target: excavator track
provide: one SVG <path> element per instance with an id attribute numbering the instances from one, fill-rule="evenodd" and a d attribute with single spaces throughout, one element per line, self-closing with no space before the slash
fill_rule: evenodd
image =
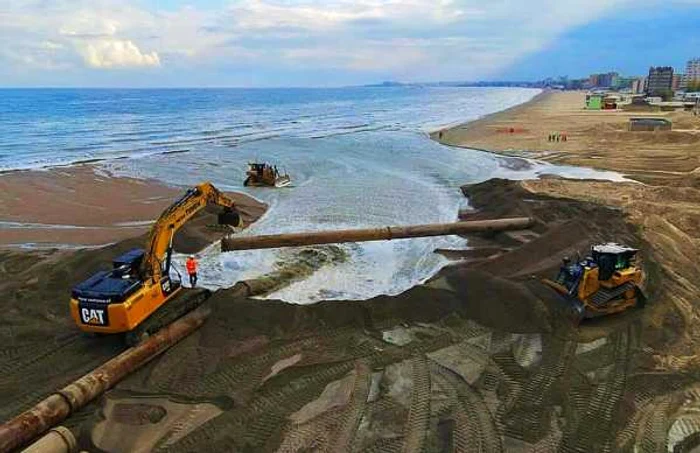
<path id="1" fill-rule="evenodd" d="M 173 322 L 198 307 L 211 296 L 211 292 L 206 289 L 181 289 L 177 294 L 165 303 L 143 322 L 133 330 L 125 333 L 125 341 L 128 346 L 135 346 L 147 337 Z"/>

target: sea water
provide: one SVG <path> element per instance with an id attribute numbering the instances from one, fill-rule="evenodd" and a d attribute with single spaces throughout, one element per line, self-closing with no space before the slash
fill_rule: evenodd
<path id="1" fill-rule="evenodd" d="M 459 208 L 467 205 L 459 186 L 496 177 L 523 179 L 545 174 L 618 180 L 621 175 L 572 167 L 555 166 L 527 160 L 502 158 L 483 152 L 445 147 L 429 139 L 427 132 L 443 125 L 469 120 L 525 102 L 539 92 L 531 89 L 419 87 L 366 88 L 335 89 L 203 90 L 0 90 L 0 169 L 48 167 L 88 160 L 101 160 L 101 166 L 113 174 L 152 178 L 182 187 L 209 180 L 222 189 L 242 191 L 269 204 L 270 209 L 262 219 L 240 234 L 246 235 L 455 221 Z M 383 294 L 397 294 L 428 278 L 449 262 L 432 251 L 437 248 L 465 248 L 466 240 L 454 236 L 341 245 L 348 259 L 326 266 L 307 278 L 266 296 L 302 304 L 329 299 L 364 299 Z M 257 277 L 274 270 L 283 261 L 294 261 L 297 249 L 248 251 L 220 253 L 216 244 L 200 254 L 200 284 L 211 288 L 228 287 L 240 280 Z M 257 159 L 269 162 L 290 174 L 293 185 L 280 189 L 242 187 L 247 163 Z M 183 270 L 183 257 L 176 255 L 176 266 Z"/>

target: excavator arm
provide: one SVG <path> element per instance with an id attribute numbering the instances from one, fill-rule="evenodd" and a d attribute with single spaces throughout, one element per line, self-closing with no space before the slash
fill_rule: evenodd
<path id="1" fill-rule="evenodd" d="M 240 217 L 235 209 L 234 202 L 210 183 L 205 182 L 190 189 L 178 200 L 166 209 L 160 216 L 151 229 L 141 268 L 144 280 L 150 279 L 154 282 L 159 281 L 163 274 L 168 275 L 172 251 L 173 238 L 178 229 L 202 209 L 211 204 L 221 206 L 225 211 L 219 215 L 219 222 L 235 226 L 240 226 Z"/>

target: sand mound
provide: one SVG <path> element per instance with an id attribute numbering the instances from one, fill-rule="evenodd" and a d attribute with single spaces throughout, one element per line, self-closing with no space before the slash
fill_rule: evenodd
<path id="1" fill-rule="evenodd" d="M 533 233 L 525 235 L 501 234 L 470 239 L 496 252 L 479 261 L 448 267 L 430 281 L 394 297 L 382 296 L 366 301 L 329 301 L 306 306 L 243 297 L 239 287 L 216 292 L 209 301 L 214 313 L 202 328 L 121 383 L 115 396 L 123 408 L 98 402 L 73 415 L 66 424 L 78 434 L 82 448 L 114 445 L 114 438 L 105 435 L 104 426 L 135 427 L 142 442 L 157 451 L 273 451 L 281 448 L 331 451 L 396 450 L 448 450 L 501 451 L 510 444 L 549 452 L 559 448 L 583 451 L 633 449 L 638 438 L 663 443 L 664 434 L 645 433 L 646 422 L 634 417 L 658 395 L 663 395 L 672 381 L 665 375 L 648 375 L 641 385 L 631 377 L 645 372 L 650 354 L 638 348 L 643 327 L 638 310 L 574 330 L 558 316 L 555 296 L 535 279 L 556 272 L 559 256 L 550 256 L 583 247 L 599 239 L 622 240 L 636 244 L 641 242 L 619 212 L 593 204 L 533 195 L 517 183 L 497 180 L 463 188 L 475 208 L 474 219 L 530 214 L 538 221 Z M 16 371 L 16 362 L 5 361 L 0 395 L 4 417 L 28 405 L 36 395 L 64 383 L 88 364 L 86 359 L 108 356 L 117 348 L 106 339 L 93 339 L 81 344 L 94 355 L 76 355 L 75 344 L 50 352 L 52 360 L 37 356 Z M 59 257 L 26 259 L 31 270 L 12 276 L 16 285 L 31 285 L 38 271 L 49 270 L 47 260 L 84 269 L 130 244 L 121 244 L 109 250 L 76 252 Z M 17 318 L 33 328 L 24 332 L 22 347 L 45 337 L 65 315 L 65 300 L 57 300 L 53 322 L 30 322 L 17 307 Z M 211 404 L 218 410 L 179 431 L 168 428 L 197 405 Z M 393 341 L 385 332 L 410 332 L 408 341 Z M 36 314 L 46 314 L 51 306 L 35 302 Z M 62 321 L 62 332 L 71 332 L 70 322 Z M 29 384 L 34 393 L 17 398 Z M 51 375 L 43 381 L 33 375 Z M 61 367 L 59 360 L 73 363 Z M 78 278 L 69 272 L 63 278 Z"/>

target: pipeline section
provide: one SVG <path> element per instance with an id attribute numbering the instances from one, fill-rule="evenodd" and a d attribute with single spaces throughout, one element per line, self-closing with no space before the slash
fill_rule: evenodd
<path id="1" fill-rule="evenodd" d="M 487 233 L 494 232 L 528 229 L 533 223 L 533 219 L 526 217 L 491 220 L 467 221 L 449 223 L 406 226 L 395 226 L 374 228 L 282 234 L 251 236 L 228 236 L 221 240 L 221 249 L 225 252 L 229 251 L 304 246 L 336 243 L 359 242 L 451 235 L 483 232 Z"/>
<path id="2" fill-rule="evenodd" d="M 203 324 L 210 313 L 210 308 L 202 306 L 161 330 L 140 344 L 127 350 L 60 390 L 44 399 L 32 408 L 0 426 L 0 452 L 8 452 L 22 446 L 64 420 L 76 411 L 115 385 L 125 377 L 183 339 Z"/>

